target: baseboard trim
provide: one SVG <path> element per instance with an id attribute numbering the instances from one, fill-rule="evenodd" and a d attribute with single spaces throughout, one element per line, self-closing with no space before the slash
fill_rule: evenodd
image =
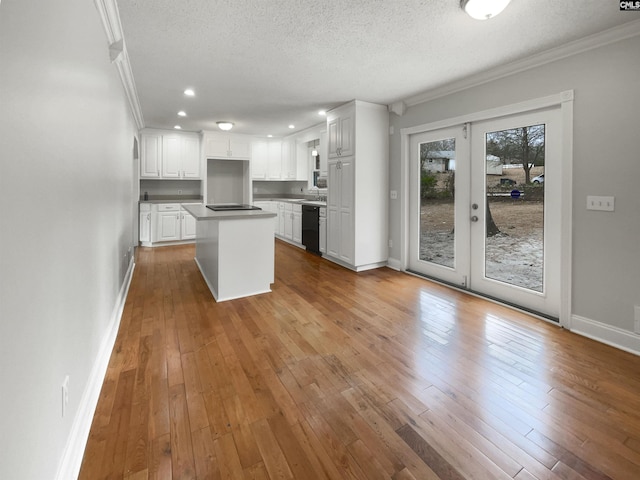
<path id="1" fill-rule="evenodd" d="M 626 330 L 587 318 L 576 315 L 572 315 L 571 320 L 571 326 L 570 330 L 575 333 L 625 351 L 640 356 L 640 336 Z"/>
<path id="2" fill-rule="evenodd" d="M 393 258 L 390 257 L 387 262 L 387 266 L 392 269 L 399 271 L 402 271 L 402 263 L 399 259 Z"/>
<path id="3" fill-rule="evenodd" d="M 60 480 L 70 480 L 78 477 L 91 426 L 115 341 L 120 324 L 135 265 L 132 257 L 116 302 L 109 325 L 104 336 L 96 357 L 71 428 L 55 479 Z"/>

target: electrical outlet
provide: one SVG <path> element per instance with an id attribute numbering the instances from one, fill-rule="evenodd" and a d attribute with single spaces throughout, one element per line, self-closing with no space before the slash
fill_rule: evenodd
<path id="1" fill-rule="evenodd" d="M 640 306 L 636 305 L 635 307 L 634 305 L 634 331 L 636 334 L 640 334 Z"/>
<path id="2" fill-rule="evenodd" d="M 62 391 L 61 389 L 62 397 L 62 417 L 64 418 L 65 416 L 69 400 L 69 376 L 67 375 L 64 380 L 62 384 Z"/>
<path id="3" fill-rule="evenodd" d="M 389 248 L 392 248 L 393 246 L 393 242 L 391 238 L 390 240 L 389 238 L 388 243 Z"/>
<path id="4" fill-rule="evenodd" d="M 179 189 L 178 191 L 178 195 L 181 195 L 182 194 L 182 190 Z"/>
<path id="5" fill-rule="evenodd" d="M 390 193 L 390 199 L 395 200 L 398 198 L 398 195 L 396 190 L 391 190 Z"/>

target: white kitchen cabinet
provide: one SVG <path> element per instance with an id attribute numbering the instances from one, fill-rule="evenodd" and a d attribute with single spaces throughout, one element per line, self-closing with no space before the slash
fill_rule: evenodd
<path id="1" fill-rule="evenodd" d="M 291 240 L 293 239 L 293 204 L 285 201 L 284 206 L 285 204 L 284 212 L 285 216 L 284 223 L 284 238 Z"/>
<path id="2" fill-rule="evenodd" d="M 139 241 L 142 245 L 146 245 L 150 244 L 152 240 L 151 229 L 152 222 L 151 219 L 152 214 L 151 209 L 151 205 L 147 203 L 141 203 L 139 207 Z"/>
<path id="3" fill-rule="evenodd" d="M 195 218 L 189 213 L 181 207 L 180 212 L 181 225 L 180 232 L 180 240 L 190 240 L 196 238 L 196 228 L 197 222 Z"/>
<path id="4" fill-rule="evenodd" d="M 278 236 L 283 237 L 284 237 L 285 231 L 285 206 L 286 202 L 277 202 L 278 208 L 278 227 L 277 232 Z"/>
<path id="5" fill-rule="evenodd" d="M 209 158 L 233 159 L 244 160 L 251 160 L 251 138 L 247 136 L 234 134 L 215 132 L 203 132 L 203 143 L 204 157 Z"/>
<path id="6" fill-rule="evenodd" d="M 251 178 L 257 180 L 264 180 L 267 178 L 268 160 L 268 141 L 256 140 L 252 142 L 251 149 Z"/>
<path id="7" fill-rule="evenodd" d="M 278 140 L 268 142 L 268 179 L 273 180 L 282 180 L 282 141 Z"/>
<path id="8" fill-rule="evenodd" d="M 330 158 L 352 156 L 355 152 L 354 130 L 355 116 L 355 106 L 353 102 L 344 106 L 336 108 L 327 114 L 328 156 Z"/>
<path id="9" fill-rule="evenodd" d="M 180 240 L 180 210 L 176 211 L 166 211 L 158 212 L 155 218 L 157 219 L 156 226 L 156 236 L 153 242 L 175 241 Z"/>
<path id="10" fill-rule="evenodd" d="M 141 227 L 140 240 L 144 246 L 152 246 L 161 242 L 167 242 L 188 241 L 196 238 L 196 219 L 185 210 L 180 203 L 154 203 L 152 204 L 141 204 L 140 209 L 140 223 Z M 149 235 L 143 239 L 143 224 L 148 221 Z M 195 205 L 200 203 L 189 203 L 188 204 Z"/>
<path id="11" fill-rule="evenodd" d="M 343 146 L 340 155 L 334 144 L 334 156 L 329 151 L 327 187 L 326 235 L 327 241 L 327 258 L 355 270 L 361 270 L 378 267 L 386 264 L 388 257 L 388 115 L 386 107 L 359 101 L 354 101 L 327 114 L 329 144 L 332 135 L 337 136 L 331 129 L 336 120 L 347 119 L 352 126 L 346 129 L 351 137 L 349 149 Z M 356 152 L 350 156 L 345 155 L 346 151 Z"/>
<path id="12" fill-rule="evenodd" d="M 141 133 L 141 143 L 140 178 L 177 179 L 201 179 L 199 140 L 197 134 L 152 131 Z"/>
<path id="13" fill-rule="evenodd" d="M 148 134 L 142 133 L 141 138 L 140 165 L 140 178 L 160 178 L 162 163 L 162 134 Z"/>
<path id="14" fill-rule="evenodd" d="M 302 241 L 302 206 L 293 204 L 292 221 L 292 241 L 301 245 Z"/>
<path id="15" fill-rule="evenodd" d="M 295 140 L 291 139 L 285 139 L 282 143 L 281 166 L 281 180 L 297 180 L 298 176 L 297 153 Z"/>
<path id="16" fill-rule="evenodd" d="M 327 225 L 326 212 L 326 208 L 322 207 L 320 208 L 319 227 L 319 249 L 321 253 L 325 254 L 327 251 Z"/>
<path id="17" fill-rule="evenodd" d="M 354 167 L 353 156 L 338 160 L 329 160 L 328 165 L 328 182 L 329 188 L 327 202 L 327 220 L 330 226 L 327 241 L 327 248 L 329 254 L 349 264 L 353 264 L 355 244 L 352 240 L 354 233 L 353 219 Z"/>
<path id="18" fill-rule="evenodd" d="M 162 137 L 163 146 L 162 165 L 162 178 L 189 179 L 197 179 L 201 178 L 200 171 L 199 140 L 196 135 L 178 134 L 167 134 Z"/>

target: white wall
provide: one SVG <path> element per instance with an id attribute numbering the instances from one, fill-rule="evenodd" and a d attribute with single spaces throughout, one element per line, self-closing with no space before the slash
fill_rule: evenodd
<path id="1" fill-rule="evenodd" d="M 136 132 L 115 67 L 109 63 L 107 40 L 92 0 L 3 0 L 0 6 L 0 195 L 2 202 L 0 237 L 0 464 L 0 479 L 42 480 L 54 478 L 97 355 L 112 320 L 135 241 L 134 232 L 133 138 Z M 66 374 L 70 376 L 70 402 L 66 417 L 61 417 L 61 385 Z"/>
<path id="2" fill-rule="evenodd" d="M 573 236 L 572 311 L 575 316 L 598 324 L 600 339 L 614 343 L 623 343 L 622 336 L 628 341 L 627 348 L 639 352 L 640 339 L 624 333 L 633 331 L 633 305 L 640 305 L 640 193 L 638 188 L 640 176 L 640 143 L 638 138 L 640 103 L 640 37 L 637 36 L 505 78 L 411 107 L 403 116 L 390 115 L 395 134 L 391 137 L 390 156 L 390 190 L 401 190 L 400 165 L 400 128 L 424 124 L 574 89 L 575 94 L 574 113 L 573 205 Z M 400 257 L 400 201 L 390 201 L 390 227 L 394 246 L 390 255 L 398 262 Z M 586 211 L 586 195 L 615 195 L 615 213 Z M 619 336 L 614 340 L 606 335 Z"/>

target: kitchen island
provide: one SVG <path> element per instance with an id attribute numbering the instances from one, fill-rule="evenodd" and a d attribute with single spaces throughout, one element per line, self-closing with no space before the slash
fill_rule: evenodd
<path id="1" fill-rule="evenodd" d="M 196 219 L 196 254 L 195 261 L 216 301 L 224 301 L 264 293 L 271 292 L 270 285 L 274 282 L 275 244 L 273 228 L 273 219 L 277 214 L 261 210 L 213 211 L 202 205 L 184 205 L 184 209 Z"/>

